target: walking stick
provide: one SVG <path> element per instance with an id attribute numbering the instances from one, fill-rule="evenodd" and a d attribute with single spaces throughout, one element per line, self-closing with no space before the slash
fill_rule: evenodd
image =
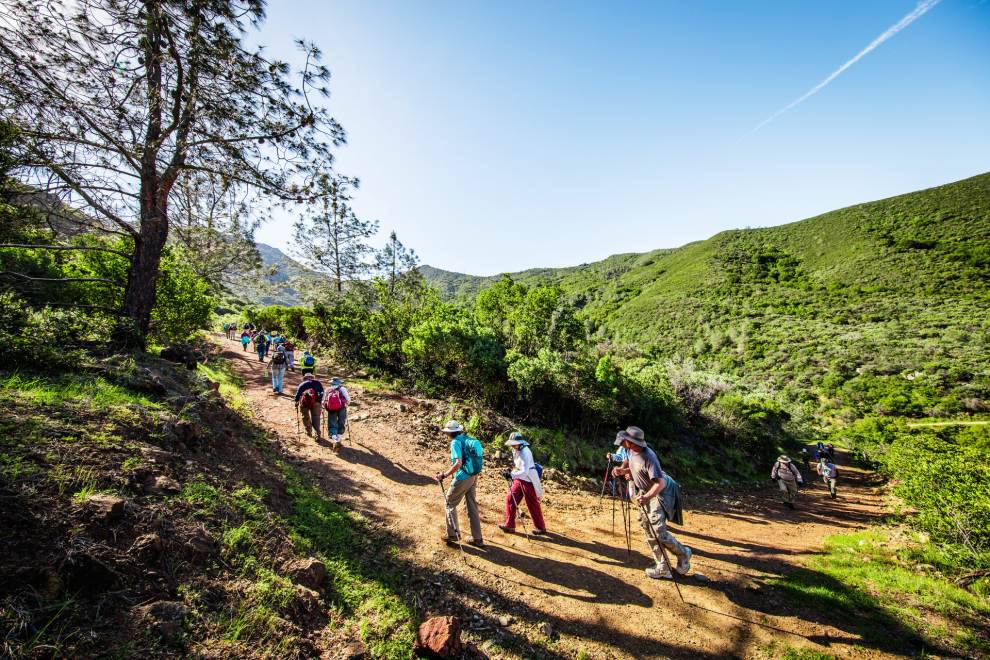
<path id="1" fill-rule="evenodd" d="M 447 493 L 444 487 L 442 478 L 438 481 L 444 501 L 444 506 L 445 514 L 448 526 L 456 530 L 457 530 L 457 526 L 453 522 L 452 512 L 449 510 Z M 459 549 L 464 563 L 467 564 L 467 560 L 466 553 L 464 552 L 460 536 L 461 536 L 458 529 L 458 538 L 457 540 Z"/>
<path id="2" fill-rule="evenodd" d="M 599 510 L 601 507 L 602 503 L 608 481 L 609 472 L 611 468 L 611 464 L 612 462 L 611 457 L 609 457 L 603 481 L 603 485 L 600 497 L 599 504 Z"/>
<path id="3" fill-rule="evenodd" d="M 666 564 L 671 573 L 671 580 L 675 585 L 675 587 L 682 603 L 686 603 L 679 587 L 679 584 L 676 578 L 677 572 L 671 564 L 665 548 L 661 543 L 652 524 L 650 523 L 648 511 L 643 505 L 639 505 L 642 515 L 646 516 L 646 526 L 649 530 L 650 534 L 660 550 Z"/>
<path id="4" fill-rule="evenodd" d="M 615 530 L 615 522 L 616 504 L 615 487 L 615 483 L 613 480 L 613 487 L 611 495 L 612 505 L 612 533 L 614 536 Z"/>
<path id="5" fill-rule="evenodd" d="M 527 540 L 531 542 L 531 539 L 528 530 L 528 526 L 527 526 L 520 510 L 520 504 L 516 501 L 515 497 L 512 493 L 512 486 L 510 481 L 510 495 L 516 508 L 517 516 L 522 523 Z"/>

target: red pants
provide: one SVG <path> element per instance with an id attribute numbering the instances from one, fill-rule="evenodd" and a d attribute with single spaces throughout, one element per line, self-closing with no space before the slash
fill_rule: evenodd
<path id="1" fill-rule="evenodd" d="M 532 483 L 518 479 L 514 479 L 506 497 L 505 513 L 506 513 L 504 525 L 510 528 L 515 528 L 517 504 L 524 499 L 533 521 L 534 527 L 540 530 L 545 530 L 546 526 L 543 517 L 540 502 Z"/>

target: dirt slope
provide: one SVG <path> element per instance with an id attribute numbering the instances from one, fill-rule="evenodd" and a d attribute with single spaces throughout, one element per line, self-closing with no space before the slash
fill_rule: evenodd
<path id="1" fill-rule="evenodd" d="M 672 530 L 694 550 L 693 570 L 708 579 L 689 577 L 681 580 L 682 604 L 672 582 L 648 580 L 642 570 L 652 564 L 639 527 L 633 523 L 631 554 L 626 550 L 619 510 L 613 534 L 610 500 L 600 509 L 597 495 L 548 481 L 544 505 L 550 536 L 544 539 L 505 534 L 495 526 L 501 522 L 506 485 L 491 459 L 478 488 L 487 550 L 464 546 L 466 557 L 442 544 L 443 515 L 440 491 L 431 476 L 446 463 L 444 441 L 430 430 L 429 422 L 443 411 L 435 403 L 349 388 L 353 398 L 351 437 L 338 455 L 297 432 L 291 397 L 274 395 L 257 356 L 222 338 L 217 339 L 245 381 L 245 394 L 260 421 L 275 431 L 288 453 L 317 478 L 325 489 L 364 514 L 383 521 L 407 542 L 405 559 L 425 568 L 460 576 L 462 586 L 455 590 L 441 583 L 423 608 L 428 613 L 477 612 L 476 630 L 466 634 L 492 656 L 515 654 L 499 641 L 511 633 L 540 639 L 539 626 L 548 622 L 559 640 L 546 646 L 548 657 L 570 657 L 582 650 L 590 657 L 711 657 L 767 655 L 768 648 L 809 647 L 838 656 L 879 657 L 886 654 L 861 640 L 850 627 L 828 622 L 828 614 L 795 609 L 766 581 L 794 569 L 800 557 L 819 552 L 824 536 L 862 528 L 881 517 L 881 496 L 875 476 L 845 465 L 838 501 L 830 503 L 820 482 L 802 490 L 797 511 L 782 509 L 775 489 L 731 496 L 687 494 L 686 526 Z M 294 391 L 300 375 L 289 373 L 285 391 Z M 498 622 L 502 615 L 513 619 L 505 629 Z"/>

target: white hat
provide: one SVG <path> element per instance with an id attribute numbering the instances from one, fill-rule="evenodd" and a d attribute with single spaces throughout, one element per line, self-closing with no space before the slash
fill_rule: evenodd
<path id="1" fill-rule="evenodd" d="M 455 420 L 449 420 L 441 429 L 442 432 L 447 433 L 460 433 L 464 431 L 464 427 L 460 423 Z"/>
<path id="2" fill-rule="evenodd" d="M 521 433 L 517 432 L 512 432 L 505 444 L 507 446 L 528 446 L 529 444 Z"/>

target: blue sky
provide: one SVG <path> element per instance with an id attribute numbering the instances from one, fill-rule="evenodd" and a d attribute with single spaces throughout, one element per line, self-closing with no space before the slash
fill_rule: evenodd
<path id="1" fill-rule="evenodd" d="M 990 1 L 945 0 L 857 62 L 823 90 L 755 132 L 752 128 L 812 88 L 916 7 L 916 0 L 826 1 L 704 1 L 621 3 L 271 0 L 259 40 L 275 55 L 293 59 L 292 39 L 302 36 L 319 44 L 332 71 L 330 108 L 348 132 L 348 144 L 337 152 L 338 171 L 362 179 L 354 204 L 360 216 L 381 221 L 383 238 L 391 229 L 429 265 L 477 275 L 592 262 L 615 253 L 678 246 L 730 228 L 766 226 L 797 220 L 840 207 L 961 179 L 990 169 Z M 283 248 L 291 242 L 291 214 L 277 214 L 256 238 Z"/>

